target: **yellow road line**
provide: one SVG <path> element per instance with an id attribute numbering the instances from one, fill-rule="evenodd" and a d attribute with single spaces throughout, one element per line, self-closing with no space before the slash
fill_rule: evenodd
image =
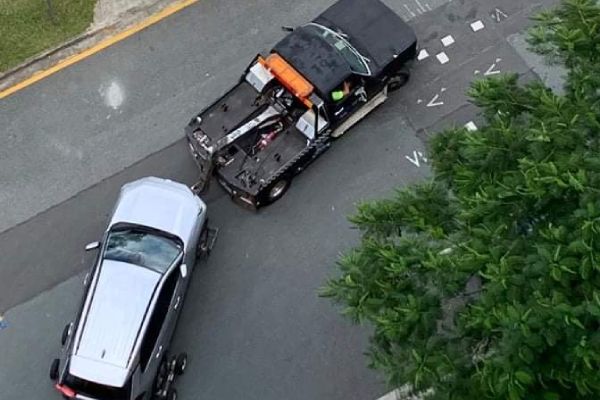
<path id="1" fill-rule="evenodd" d="M 0 100 L 45 78 L 98 52 L 150 26 L 175 13 L 197 2 L 199 0 L 183 0 L 183 1 L 173 4 L 128 29 L 108 38 L 93 46 L 77 54 L 71 56 L 59 62 L 48 69 L 36 72 L 30 77 L 0 92 Z"/>

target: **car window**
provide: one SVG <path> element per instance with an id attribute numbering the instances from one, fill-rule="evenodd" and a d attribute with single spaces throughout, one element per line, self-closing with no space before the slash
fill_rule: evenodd
<path id="1" fill-rule="evenodd" d="M 180 245 L 171 239 L 138 229 L 128 228 L 110 232 L 108 236 L 106 249 L 103 258 L 118 261 L 125 262 L 148 268 L 160 273 L 165 273 L 168 269 L 181 253 L 181 249 Z"/>
<path id="2" fill-rule="evenodd" d="M 305 27 L 320 36 L 336 49 L 349 65 L 351 70 L 355 73 L 363 75 L 370 75 L 370 70 L 363 56 L 345 39 L 340 35 L 332 30 L 318 24 L 310 23 Z"/>
<path id="3" fill-rule="evenodd" d="M 140 350 L 140 363 L 143 371 L 147 366 L 169 310 L 169 306 L 174 295 L 178 277 L 179 277 L 178 269 L 174 269 L 166 279 L 158 297 L 144 336 Z"/>

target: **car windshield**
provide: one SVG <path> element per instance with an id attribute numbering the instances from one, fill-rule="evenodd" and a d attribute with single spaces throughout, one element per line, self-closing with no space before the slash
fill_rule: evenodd
<path id="1" fill-rule="evenodd" d="M 172 264 L 178 257 L 182 251 L 180 245 L 171 239 L 154 233 L 139 229 L 132 228 L 115 230 L 109 233 L 104 258 L 106 259 L 134 264 L 148 268 L 160 273 L 165 273 Z"/>
<path id="2" fill-rule="evenodd" d="M 349 65 L 351 70 L 355 73 L 363 75 L 370 75 L 370 70 L 365 60 L 366 60 L 350 43 L 339 34 L 330 29 L 315 23 L 310 23 L 305 27 L 324 39 L 339 52 L 339 53 L 346 61 Z"/>

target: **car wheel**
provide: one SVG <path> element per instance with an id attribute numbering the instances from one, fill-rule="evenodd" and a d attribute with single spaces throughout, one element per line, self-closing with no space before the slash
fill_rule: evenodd
<path id="1" fill-rule="evenodd" d="M 288 189 L 290 185 L 290 180 L 283 178 L 278 181 L 270 187 L 267 196 L 268 203 L 272 203 L 276 201 L 282 197 Z"/>
<path id="2" fill-rule="evenodd" d="M 61 337 L 61 345 L 64 346 L 68 338 L 71 325 L 71 323 L 68 323 L 64 328 Z"/>
<path id="3" fill-rule="evenodd" d="M 176 360 L 174 372 L 178 375 L 182 375 L 184 373 L 187 366 L 187 354 L 185 353 L 181 353 L 177 356 Z"/>
<path id="4" fill-rule="evenodd" d="M 388 83 L 388 92 L 392 92 L 397 90 L 404 86 L 408 81 L 410 76 L 410 75 L 407 71 L 400 71 L 391 77 Z"/>
<path id="5" fill-rule="evenodd" d="M 59 371 L 60 360 L 58 359 L 54 359 L 51 364 L 50 370 L 49 372 L 49 376 L 52 381 L 56 381 L 58 379 Z"/>
<path id="6" fill-rule="evenodd" d="M 170 388 L 168 392 L 167 393 L 166 400 L 176 400 L 177 398 L 177 392 L 173 387 L 171 390 Z"/>
<path id="7" fill-rule="evenodd" d="M 210 250 L 208 246 L 209 233 L 208 226 L 208 218 L 206 218 L 203 226 L 201 229 L 200 237 L 199 237 L 197 246 L 196 257 L 199 258 L 203 256 L 209 254 Z"/>

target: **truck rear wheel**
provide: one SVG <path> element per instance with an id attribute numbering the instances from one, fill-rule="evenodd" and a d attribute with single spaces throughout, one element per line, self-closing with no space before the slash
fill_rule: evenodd
<path id="1" fill-rule="evenodd" d="M 267 200 L 269 204 L 274 202 L 280 199 L 285 193 L 288 189 L 290 185 L 290 179 L 282 178 L 270 187 L 267 194 Z"/>

